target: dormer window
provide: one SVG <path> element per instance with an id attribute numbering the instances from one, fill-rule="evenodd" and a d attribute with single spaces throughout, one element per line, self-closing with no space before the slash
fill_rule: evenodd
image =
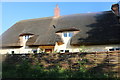
<path id="1" fill-rule="evenodd" d="M 63 35 L 65 37 L 72 37 L 73 36 L 73 32 L 64 32 Z"/>
<path id="2" fill-rule="evenodd" d="M 66 38 L 71 38 L 72 37 L 80 31 L 80 30 L 73 27 L 72 28 L 68 28 L 60 29 L 56 31 L 56 34 L 62 37 L 63 38 L 68 37 Z"/>
<path id="3" fill-rule="evenodd" d="M 21 46 L 25 46 L 27 41 L 28 41 L 28 39 L 34 36 L 34 34 L 28 33 L 23 33 L 19 35 L 19 38 Z"/>
<path id="4" fill-rule="evenodd" d="M 27 40 L 35 34 L 27 33 L 23 33 L 19 35 L 22 37 L 23 37 L 24 40 Z"/>
<path id="5" fill-rule="evenodd" d="M 23 40 L 27 40 L 34 35 L 30 35 L 26 34 L 28 35 L 23 35 Z"/>

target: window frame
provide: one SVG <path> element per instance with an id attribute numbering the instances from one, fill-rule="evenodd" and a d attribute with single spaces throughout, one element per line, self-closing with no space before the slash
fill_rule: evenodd
<path id="1" fill-rule="evenodd" d="M 118 47 L 116 48 L 110 48 L 109 51 L 116 51 L 120 50 L 120 48 Z"/>
<path id="2" fill-rule="evenodd" d="M 65 37 L 67 37 L 67 32 L 64 32 L 63 35 Z"/>
<path id="3" fill-rule="evenodd" d="M 68 35 L 68 37 L 72 37 L 73 36 L 73 32 L 69 32 Z"/>
<path id="4" fill-rule="evenodd" d="M 26 40 L 28 40 L 30 37 L 30 35 L 25 35 L 24 38 Z"/>
<path id="5" fill-rule="evenodd" d="M 63 32 L 63 37 L 73 37 L 74 33 L 72 32 Z"/>

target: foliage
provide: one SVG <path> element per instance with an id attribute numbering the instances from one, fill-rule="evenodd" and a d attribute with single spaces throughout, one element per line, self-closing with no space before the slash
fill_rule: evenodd
<path id="1" fill-rule="evenodd" d="M 30 59 L 31 57 L 33 61 L 32 64 L 29 60 L 25 59 L 22 60 L 22 63 L 11 64 L 6 62 L 3 62 L 3 70 L 2 77 L 5 78 L 67 78 L 65 79 L 72 78 L 106 78 L 110 77 L 106 74 L 102 73 L 102 74 L 98 72 L 98 73 L 93 72 L 89 72 L 84 65 L 86 64 L 87 60 L 84 59 L 84 60 L 79 61 L 80 68 L 78 69 L 80 70 L 65 69 L 61 67 L 58 65 L 57 64 L 55 68 L 47 69 L 41 65 L 39 61 L 35 56 L 34 54 L 31 54 Z"/>
<path id="2" fill-rule="evenodd" d="M 79 52 L 85 52 L 86 50 L 84 49 L 86 49 L 84 45 L 82 45 L 81 47 L 80 45 Z"/>

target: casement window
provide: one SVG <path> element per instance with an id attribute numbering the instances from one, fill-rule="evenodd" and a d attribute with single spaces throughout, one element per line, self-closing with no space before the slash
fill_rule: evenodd
<path id="1" fill-rule="evenodd" d="M 60 50 L 60 52 L 64 52 L 64 50 Z"/>
<path id="2" fill-rule="evenodd" d="M 13 54 L 16 52 L 12 51 L 10 52 Z"/>
<path id="3" fill-rule="evenodd" d="M 73 36 L 73 32 L 69 32 L 69 37 L 72 37 Z"/>
<path id="4" fill-rule="evenodd" d="M 30 35 L 24 35 L 24 39 L 27 40 L 32 36 Z"/>
<path id="5" fill-rule="evenodd" d="M 120 50 L 120 48 L 113 48 L 109 49 L 109 51 L 115 51 Z"/>
<path id="6" fill-rule="evenodd" d="M 61 53 L 69 52 L 69 50 L 60 50 Z"/>
<path id="7" fill-rule="evenodd" d="M 64 34 L 64 38 L 65 37 L 69 36 L 67 34 L 67 32 L 63 33 Z"/>
<path id="8" fill-rule="evenodd" d="M 37 53 L 37 50 L 36 49 L 31 51 L 33 51 L 33 53 Z"/>
<path id="9" fill-rule="evenodd" d="M 65 52 L 69 52 L 69 50 L 65 50 Z"/>
<path id="10" fill-rule="evenodd" d="M 120 50 L 120 48 L 116 48 L 116 50 Z"/>
<path id="11" fill-rule="evenodd" d="M 27 33 L 23 33 L 19 35 L 21 37 L 25 40 L 27 40 L 35 34 Z"/>
<path id="12" fill-rule="evenodd" d="M 73 36 L 73 32 L 64 32 L 63 35 L 65 37 L 72 37 Z"/>

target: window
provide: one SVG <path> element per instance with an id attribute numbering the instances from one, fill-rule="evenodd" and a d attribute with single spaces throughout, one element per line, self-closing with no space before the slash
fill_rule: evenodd
<path id="1" fill-rule="evenodd" d="M 72 37 L 73 36 L 73 32 L 64 32 L 63 35 L 65 37 Z"/>
<path id="2" fill-rule="evenodd" d="M 65 53 L 69 52 L 69 50 L 60 50 L 60 53 Z"/>
<path id="3" fill-rule="evenodd" d="M 64 33 L 64 37 L 67 37 L 67 33 Z"/>
<path id="4" fill-rule="evenodd" d="M 65 50 L 65 52 L 69 52 L 69 50 Z"/>
<path id="5" fill-rule="evenodd" d="M 33 53 L 37 53 L 37 50 L 33 50 L 32 49 Z"/>
<path id="6" fill-rule="evenodd" d="M 109 49 L 109 51 L 113 51 L 120 50 L 120 48 L 113 48 Z"/>
<path id="7" fill-rule="evenodd" d="M 64 52 L 64 50 L 60 50 L 60 52 Z"/>
<path id="8" fill-rule="evenodd" d="M 28 35 L 26 35 L 24 36 L 26 40 L 30 38 L 30 36 Z"/>
<path id="9" fill-rule="evenodd" d="M 13 54 L 16 52 L 12 51 L 10 52 Z"/>
<path id="10" fill-rule="evenodd" d="M 109 51 L 114 51 L 113 47 L 112 49 L 109 49 Z"/>
<path id="11" fill-rule="evenodd" d="M 70 32 L 68 33 L 70 38 L 71 37 L 73 36 L 73 32 Z"/>
<path id="12" fill-rule="evenodd" d="M 116 50 L 120 50 L 120 48 L 116 48 Z"/>

